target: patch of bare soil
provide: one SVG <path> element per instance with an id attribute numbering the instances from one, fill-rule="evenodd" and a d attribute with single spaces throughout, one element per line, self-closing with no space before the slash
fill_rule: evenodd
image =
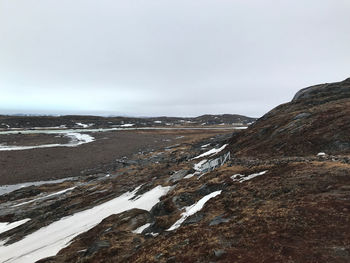
<path id="1" fill-rule="evenodd" d="M 149 151 L 195 138 L 214 136 L 215 134 L 228 133 L 227 131 L 203 130 L 173 130 L 169 131 L 155 130 L 149 130 L 145 131 L 123 131 L 92 133 L 91 135 L 95 137 L 96 141 L 76 147 L 59 147 L 14 151 L 0 151 L 0 185 L 43 180 L 54 179 L 77 176 L 94 172 L 106 172 L 117 168 L 119 164 L 115 161 L 125 156 L 129 157 L 138 152 Z M 30 137 L 35 142 L 28 143 L 28 135 L 17 135 L 8 141 L 29 144 L 37 143 L 44 144 L 53 137 L 43 135 Z M 60 141 L 63 138 L 54 138 Z"/>

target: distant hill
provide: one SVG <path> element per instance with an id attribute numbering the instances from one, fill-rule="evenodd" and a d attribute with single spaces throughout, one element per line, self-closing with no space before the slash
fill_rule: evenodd
<path id="1" fill-rule="evenodd" d="M 90 116 L 71 115 L 63 116 L 14 116 L 0 115 L 0 128 L 22 128 L 45 127 L 56 127 L 77 128 L 88 127 L 95 128 L 118 127 L 147 127 L 196 126 L 202 127 L 205 126 L 228 125 L 241 126 L 246 126 L 257 119 L 240 115 L 226 114 L 221 115 L 204 115 L 197 117 L 188 118 L 176 117 L 165 117 L 167 116 L 159 117 L 140 118 L 132 117 L 112 117 Z"/>

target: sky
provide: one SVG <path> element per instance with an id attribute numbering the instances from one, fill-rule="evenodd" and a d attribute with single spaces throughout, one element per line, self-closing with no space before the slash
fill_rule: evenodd
<path id="1" fill-rule="evenodd" d="M 277 105 L 290 101 L 299 89 L 316 84 L 343 80 L 350 77 L 350 0 L 344 0 L 164 0 L 0 0 L 0 114 L 28 113 L 35 114 L 80 114 L 142 116 L 196 116 L 204 114 L 241 114 L 258 118 Z"/>

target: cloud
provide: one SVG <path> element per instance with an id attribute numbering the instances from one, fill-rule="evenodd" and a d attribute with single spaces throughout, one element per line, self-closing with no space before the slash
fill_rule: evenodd
<path id="1" fill-rule="evenodd" d="M 236 113 L 259 116 L 271 108 L 290 99 L 296 91 L 306 86 L 324 82 L 338 81 L 349 77 L 350 55 L 349 2 L 344 0 L 311 0 L 306 3 L 301 1 L 243 0 L 236 1 L 192 0 L 164 1 L 148 0 L 117 1 L 107 0 L 14 0 L 0 2 L 0 112 L 20 110 L 58 113 L 62 112 L 81 113 L 117 112 L 132 115 L 197 115 L 205 113 Z"/>

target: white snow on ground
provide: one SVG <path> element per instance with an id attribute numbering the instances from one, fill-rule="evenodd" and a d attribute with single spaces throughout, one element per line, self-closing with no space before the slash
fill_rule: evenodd
<path id="1" fill-rule="evenodd" d="M 267 170 L 263 171 L 258 173 L 256 173 L 246 176 L 240 174 L 236 174 L 232 176 L 231 175 L 231 179 L 234 181 L 237 181 L 241 183 L 245 181 L 251 180 L 252 179 L 258 176 L 263 175 L 267 172 L 269 171 Z"/>
<path id="2" fill-rule="evenodd" d="M 189 174 L 184 177 L 184 179 L 188 179 L 193 177 L 195 174 L 194 172 L 193 174 Z"/>
<path id="3" fill-rule="evenodd" d="M 0 233 L 4 233 L 5 232 L 21 225 L 27 222 L 32 219 L 26 218 L 28 219 L 25 219 L 18 221 L 10 223 L 0 223 Z"/>
<path id="4" fill-rule="evenodd" d="M 131 127 L 135 125 L 136 124 L 121 124 L 123 125 L 119 125 L 119 127 Z"/>
<path id="5" fill-rule="evenodd" d="M 144 230 L 150 226 L 152 224 L 148 223 L 146 224 L 141 226 L 133 231 L 132 232 L 134 233 L 141 234 L 143 230 Z"/>
<path id="6" fill-rule="evenodd" d="M 92 123 L 86 124 L 80 123 L 76 123 L 76 125 L 81 126 L 83 128 L 87 128 L 92 126 L 93 124 Z"/>
<path id="7" fill-rule="evenodd" d="M 205 148 L 211 145 L 209 144 L 211 143 L 203 145 L 202 144 L 201 148 Z"/>
<path id="8" fill-rule="evenodd" d="M 83 134 L 74 132 L 70 132 L 65 134 L 63 135 L 67 137 L 68 137 L 72 140 L 68 143 L 64 144 L 48 144 L 33 146 L 9 146 L 0 144 L 0 151 L 24 150 L 40 148 L 62 147 L 74 147 L 78 146 L 82 144 L 93 142 L 95 138 L 87 134 Z"/>
<path id="9" fill-rule="evenodd" d="M 203 160 L 198 163 L 194 165 L 194 170 L 199 171 L 201 170 L 201 166 L 208 161 L 205 159 Z"/>
<path id="10" fill-rule="evenodd" d="M 76 187 L 72 187 L 70 188 L 56 192 L 48 195 L 33 199 L 33 200 L 28 201 L 17 204 L 11 207 L 17 207 L 27 204 L 38 201 L 39 200 L 46 199 L 54 196 L 63 194 L 74 189 Z"/>
<path id="11" fill-rule="evenodd" d="M 67 136 L 71 138 L 73 140 L 66 146 L 73 147 L 83 144 L 92 142 L 96 139 L 95 138 L 87 134 L 75 133 L 68 133 L 64 136 Z"/>
<path id="12" fill-rule="evenodd" d="M 163 123 L 161 122 L 163 121 L 154 121 L 154 123 L 159 124 Z"/>
<path id="13" fill-rule="evenodd" d="M 318 156 L 326 156 L 326 153 L 322 152 L 321 152 L 316 155 Z"/>
<path id="14" fill-rule="evenodd" d="M 216 154 L 223 150 L 228 144 L 223 145 L 222 147 L 218 148 L 219 149 L 214 148 L 200 155 L 193 158 L 192 159 L 192 160 L 200 158 L 207 156 L 211 155 L 209 156 L 211 156 Z"/>
<path id="15" fill-rule="evenodd" d="M 145 193 L 135 200 L 132 200 L 139 188 L 137 188 L 132 192 L 127 192 L 116 198 L 87 210 L 79 212 L 70 216 L 65 217 L 25 237 L 21 240 L 7 246 L 0 246 L 0 262 L 31 263 L 43 258 L 56 255 L 58 251 L 67 246 L 72 239 L 78 235 L 89 230 L 98 224 L 105 218 L 113 214 L 117 214 L 133 208 L 145 209 L 149 211 L 155 204 L 159 202 L 159 198 L 167 193 L 171 187 L 158 186 Z"/>
<path id="16" fill-rule="evenodd" d="M 206 202 L 215 197 L 218 195 L 220 195 L 222 191 L 220 190 L 221 191 L 216 191 L 207 195 L 202 198 L 196 203 L 190 206 L 186 207 L 185 208 L 185 212 L 181 213 L 182 217 L 171 226 L 167 231 L 172 231 L 180 227 L 183 222 L 190 216 L 196 213 L 202 209 Z"/>
<path id="17" fill-rule="evenodd" d="M 45 184 L 53 184 L 60 183 L 66 181 L 73 180 L 76 178 L 70 177 L 68 178 L 60 179 L 56 180 L 42 181 L 31 182 L 18 184 L 8 185 L 4 185 L 0 186 L 0 195 L 6 194 L 19 189 L 22 188 L 34 185 L 35 186 L 37 186 Z"/>

